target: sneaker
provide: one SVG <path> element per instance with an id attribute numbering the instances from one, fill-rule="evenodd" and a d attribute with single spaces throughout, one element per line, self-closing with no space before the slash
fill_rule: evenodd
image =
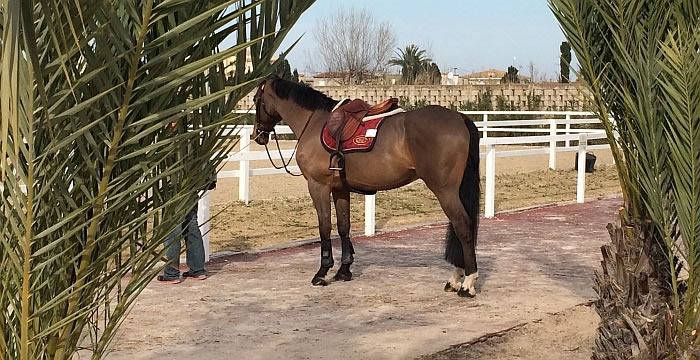
<path id="1" fill-rule="evenodd" d="M 183 280 L 179 278 L 171 279 L 167 278 L 163 275 L 158 275 L 157 280 L 158 281 L 167 284 L 180 284 L 182 281 Z"/>
<path id="2" fill-rule="evenodd" d="M 189 278 L 197 280 L 204 280 L 208 278 L 208 276 L 204 273 L 194 275 L 189 272 L 185 272 L 183 273 L 182 274 L 183 278 Z"/>

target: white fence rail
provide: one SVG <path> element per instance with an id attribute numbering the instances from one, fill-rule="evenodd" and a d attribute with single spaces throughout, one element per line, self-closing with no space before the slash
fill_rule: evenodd
<path id="1" fill-rule="evenodd" d="M 247 204 L 249 203 L 249 198 L 250 176 L 280 174 L 286 174 L 285 169 L 265 168 L 257 168 L 251 169 L 250 165 L 250 161 L 263 160 L 268 160 L 268 154 L 264 151 L 251 151 L 250 147 L 253 130 L 253 125 L 246 125 L 236 128 L 235 135 L 240 137 L 238 151 L 229 155 L 225 162 L 239 162 L 239 170 L 230 170 L 220 171 L 217 175 L 217 179 L 230 178 L 239 178 L 239 200 Z M 293 156 L 293 150 L 281 150 L 271 149 L 270 156 L 276 162 L 287 160 Z M 275 127 L 276 133 L 281 135 L 286 134 L 294 134 L 288 126 L 278 126 Z M 288 169 L 293 172 L 300 172 L 298 166 L 288 166 Z M 234 130 L 232 127 L 230 134 L 234 135 Z M 280 159 L 280 152 L 282 156 Z"/>
<path id="2" fill-rule="evenodd" d="M 556 154 L 559 152 L 578 151 L 577 202 L 583 203 L 585 193 L 585 160 L 587 151 L 598 149 L 607 149 L 610 145 L 589 145 L 587 141 L 606 138 L 604 130 L 572 127 L 588 124 L 598 124 L 599 120 L 591 112 L 523 111 L 508 112 L 496 111 L 463 111 L 464 114 L 470 115 L 482 134 L 481 145 L 486 147 L 486 151 L 479 156 L 486 159 L 486 169 L 485 202 L 484 217 L 491 217 L 495 216 L 495 180 L 496 158 L 522 156 L 541 154 L 549 154 L 549 168 L 556 169 Z M 250 145 L 253 128 L 250 124 L 230 129 L 230 136 L 240 136 L 238 151 L 227 158 L 225 162 L 239 162 L 239 170 L 219 171 L 217 179 L 234 177 L 239 179 L 239 200 L 247 204 L 249 200 L 250 177 L 260 175 L 282 174 L 286 173 L 284 169 L 266 168 L 250 168 L 250 161 L 269 159 L 265 151 L 250 151 Z M 375 196 L 365 196 L 365 234 L 372 236 L 375 232 Z M 489 120 L 489 115 L 517 115 L 554 116 L 550 119 L 512 120 Z M 536 143 L 548 143 L 547 147 L 532 149 L 497 151 L 497 147 L 505 145 L 530 145 Z M 293 156 L 293 150 L 282 150 L 280 159 L 279 151 L 270 151 L 271 158 L 278 163 Z M 544 135 L 493 137 L 493 132 L 528 133 L 541 133 Z M 209 200 L 207 196 L 200 201 L 200 209 L 207 209 L 206 213 L 200 212 L 200 220 L 208 219 Z M 291 129 L 287 126 L 276 126 L 276 134 L 292 134 Z M 299 172 L 298 166 L 289 166 L 290 171 Z M 570 146 L 572 141 L 577 142 L 577 147 Z M 208 235 L 206 247 L 208 260 Z M 561 142 L 565 146 L 556 146 Z M 248 111 L 237 111 L 244 114 Z"/>

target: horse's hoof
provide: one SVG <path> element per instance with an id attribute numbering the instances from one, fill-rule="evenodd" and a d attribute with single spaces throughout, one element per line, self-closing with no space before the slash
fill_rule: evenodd
<path id="1" fill-rule="evenodd" d="M 457 293 L 458 296 L 463 297 L 473 298 L 477 294 L 473 293 L 467 289 L 461 288 Z"/>
<path id="2" fill-rule="evenodd" d="M 319 277 L 314 277 L 312 280 L 312 285 L 317 286 L 325 286 L 329 285 L 329 283 L 325 278 Z"/>
<path id="3" fill-rule="evenodd" d="M 444 289 L 445 292 L 455 292 L 458 290 L 454 288 L 449 281 L 447 282 L 446 283 Z"/>
<path id="4" fill-rule="evenodd" d="M 352 279 L 352 273 L 350 272 L 337 272 L 334 278 L 337 281 L 351 281 Z"/>

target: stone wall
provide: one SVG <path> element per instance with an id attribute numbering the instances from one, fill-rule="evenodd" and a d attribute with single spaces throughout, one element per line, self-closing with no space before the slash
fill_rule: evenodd
<path id="1" fill-rule="evenodd" d="M 468 110 L 489 92 L 493 110 L 507 110 L 511 109 L 526 110 L 530 109 L 535 110 L 584 110 L 586 91 L 580 84 L 538 83 L 534 84 L 465 85 L 454 86 L 444 85 L 372 85 L 350 86 L 320 86 L 315 89 L 335 99 L 352 98 L 360 98 L 371 104 L 378 103 L 389 97 L 401 98 L 403 103 L 413 104 L 418 103 L 437 105 Z M 247 109 L 253 107 L 253 92 L 238 103 L 238 109 Z M 535 107 L 535 97 L 540 98 Z"/>

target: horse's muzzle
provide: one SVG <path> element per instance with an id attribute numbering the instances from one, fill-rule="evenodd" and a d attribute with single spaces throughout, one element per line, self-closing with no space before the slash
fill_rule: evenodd
<path id="1" fill-rule="evenodd" d="M 260 145 L 264 145 L 268 144 L 270 135 L 269 132 L 261 132 L 257 134 L 256 135 L 255 141 Z"/>

